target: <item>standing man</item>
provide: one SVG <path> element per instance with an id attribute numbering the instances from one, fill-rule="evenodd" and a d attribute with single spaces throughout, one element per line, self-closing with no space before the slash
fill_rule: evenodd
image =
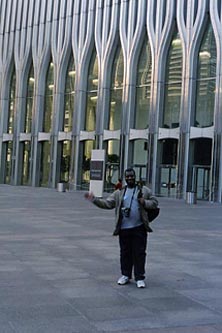
<path id="1" fill-rule="evenodd" d="M 147 239 L 147 232 L 152 232 L 152 230 L 149 226 L 147 211 L 149 209 L 155 209 L 158 205 L 158 200 L 151 194 L 151 190 L 145 186 L 142 187 L 136 184 L 135 169 L 130 168 L 125 170 L 125 180 L 127 185 L 120 190 L 115 191 L 105 199 L 96 198 L 93 194 L 89 192 L 85 194 L 86 198 L 91 201 L 97 206 L 104 209 L 111 209 L 115 208 L 116 218 L 116 226 L 113 235 L 119 235 L 120 253 L 120 262 L 122 275 L 117 282 L 120 285 L 125 285 L 131 281 L 133 269 L 136 283 L 138 288 L 145 288 L 145 268 Z"/>

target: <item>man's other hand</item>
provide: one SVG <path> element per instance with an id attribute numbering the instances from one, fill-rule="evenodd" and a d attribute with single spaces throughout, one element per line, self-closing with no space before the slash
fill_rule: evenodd
<path id="1" fill-rule="evenodd" d="M 84 194 L 84 196 L 87 200 L 92 201 L 94 198 L 95 197 L 93 193 L 92 192 L 88 192 Z"/>

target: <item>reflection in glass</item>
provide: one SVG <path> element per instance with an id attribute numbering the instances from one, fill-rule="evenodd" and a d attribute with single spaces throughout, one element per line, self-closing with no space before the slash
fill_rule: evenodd
<path id="1" fill-rule="evenodd" d="M 96 118 L 96 110 L 98 95 L 98 60 L 97 55 L 95 50 L 94 49 L 91 59 L 89 69 L 88 78 L 87 99 L 87 105 L 85 123 L 85 130 L 88 131 L 93 131 L 95 130 Z"/>
<path id="2" fill-rule="evenodd" d="M 214 112 L 215 89 L 216 79 L 216 44 L 212 26 L 209 22 L 200 47 L 198 59 L 197 81 L 196 104 L 196 110 L 194 122 L 194 126 L 199 127 L 213 126 Z"/>
<path id="3" fill-rule="evenodd" d="M 86 123 L 85 128 L 86 126 L 86 131 L 94 131 L 95 129 L 96 118 L 96 114 L 97 96 L 97 92 L 88 92 L 88 97 L 87 110 L 86 119 Z"/>
<path id="4" fill-rule="evenodd" d="M 46 141 L 43 142 L 39 144 L 41 144 L 41 156 L 40 175 L 40 186 L 47 187 L 49 182 L 50 166 L 50 146 L 51 146 L 50 142 Z"/>
<path id="5" fill-rule="evenodd" d="M 177 31 L 174 34 L 171 44 L 168 56 L 166 70 L 165 93 L 164 105 L 163 120 L 163 124 L 161 124 L 161 127 L 170 128 L 174 128 L 179 127 L 180 109 L 181 98 L 182 76 L 182 45 L 180 37 Z"/>
<path id="6" fill-rule="evenodd" d="M 22 143 L 23 147 L 23 160 L 22 177 L 22 185 L 27 185 L 29 184 L 29 180 L 30 164 L 30 157 L 31 143 L 29 141 L 25 141 L 27 142 Z"/>
<path id="7" fill-rule="evenodd" d="M 50 62 L 49 67 L 47 72 L 46 81 L 45 100 L 44 114 L 43 121 L 43 132 L 49 132 L 51 131 L 52 123 L 53 102 L 54 80 L 54 66 L 52 62 Z"/>
<path id="8" fill-rule="evenodd" d="M 133 166 L 134 166 L 137 178 L 137 180 L 141 180 L 144 181 L 146 180 L 146 176 L 147 158 L 147 140 L 139 139 L 141 140 L 137 140 L 133 141 Z"/>
<path id="9" fill-rule="evenodd" d="M 107 149 L 108 159 L 111 163 L 112 162 L 118 163 L 119 161 L 119 148 L 120 148 L 119 144 L 120 144 L 119 140 L 108 140 L 108 147 Z"/>
<path id="10" fill-rule="evenodd" d="M 113 65 L 112 74 L 111 84 L 110 97 L 109 123 L 108 128 L 110 130 L 117 130 L 121 128 L 121 120 L 122 102 L 123 80 L 123 74 L 124 66 L 123 55 L 122 50 L 120 45 L 117 49 Z"/>
<path id="11" fill-rule="evenodd" d="M 176 139 L 166 139 L 160 141 L 159 144 L 161 146 L 162 156 L 160 163 L 164 165 L 177 165 L 177 159 L 178 151 L 177 153 L 178 145 L 178 140 Z"/>
<path id="12" fill-rule="evenodd" d="M 12 73 L 10 85 L 9 100 L 8 120 L 7 125 L 7 133 L 12 134 L 14 131 L 14 117 L 15 111 L 16 93 L 16 74 L 15 69 L 13 66 L 13 71 Z"/>
<path id="13" fill-rule="evenodd" d="M 62 154 L 61 158 L 60 171 L 60 181 L 68 182 L 69 180 L 70 161 L 71 151 L 71 145 L 72 145 L 71 141 L 64 141 L 60 144 L 62 144 L 61 154 Z"/>
<path id="14" fill-rule="evenodd" d="M 26 101 L 25 120 L 24 132 L 26 133 L 30 133 L 31 132 L 32 124 L 32 109 L 33 105 L 34 89 L 34 82 L 35 84 L 34 75 L 34 70 L 33 65 L 32 65 L 29 72 L 28 79 L 27 90 Z"/>
<path id="15" fill-rule="evenodd" d="M 95 142 L 91 140 L 86 140 L 88 141 L 84 141 L 83 145 L 83 149 L 82 166 L 82 185 L 88 187 L 90 179 L 90 169 L 91 153 L 93 148 L 94 150 L 95 146 Z"/>
<path id="16" fill-rule="evenodd" d="M 106 190 L 109 191 L 109 190 L 113 191 L 114 187 L 114 186 L 117 182 L 119 178 L 119 159 L 120 141 L 118 140 L 108 140 L 107 145 L 107 160 L 106 167 L 105 184 Z"/>
<path id="17" fill-rule="evenodd" d="M 148 128 L 149 122 L 150 97 L 151 81 L 152 62 L 151 55 L 151 50 L 149 42 L 148 42 L 147 37 L 143 44 L 140 55 L 138 63 L 137 73 L 136 94 L 136 101 L 135 124 L 135 129 L 143 129 Z"/>
<path id="18" fill-rule="evenodd" d="M 4 183 L 6 184 L 10 184 L 11 180 L 11 176 L 12 162 L 12 158 L 13 142 L 11 141 L 9 141 L 5 143 L 6 147 L 6 151 L 5 168 L 5 176 Z"/>
<path id="19" fill-rule="evenodd" d="M 67 132 L 71 132 L 72 130 L 73 115 L 74 107 L 74 98 L 75 90 L 74 92 L 75 86 L 75 66 L 73 57 L 71 56 L 68 67 L 66 77 L 65 95 L 65 99 L 64 104 L 65 106 L 63 124 L 63 131 Z"/>

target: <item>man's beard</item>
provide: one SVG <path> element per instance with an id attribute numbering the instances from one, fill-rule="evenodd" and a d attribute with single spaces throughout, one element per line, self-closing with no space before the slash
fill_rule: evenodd
<path id="1" fill-rule="evenodd" d="M 128 187 L 131 188 L 135 187 L 135 181 L 129 182 L 131 181 L 128 181 L 126 182 Z"/>

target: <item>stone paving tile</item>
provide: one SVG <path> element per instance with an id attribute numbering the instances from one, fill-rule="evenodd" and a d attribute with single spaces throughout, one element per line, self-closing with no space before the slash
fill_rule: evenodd
<path id="1" fill-rule="evenodd" d="M 46 304 L 50 306 L 50 305 L 54 304 L 58 305 L 66 303 L 65 302 L 65 301 L 61 296 L 51 292 L 46 294 L 41 292 L 35 294 L 27 293 L 11 295 L 4 295 L 4 301 L 3 305 L 10 306 L 16 305 L 17 306 L 22 306 L 28 304 L 42 305 Z M 0 307 L 3 306 L 1 302 Z"/>
<path id="2" fill-rule="evenodd" d="M 16 333 L 15 329 L 11 323 L 6 321 L 7 322 L 3 321 L 0 320 L 0 332 L 3 333 Z"/>
<path id="3" fill-rule="evenodd" d="M 155 311 L 176 311 L 174 312 L 181 311 L 185 311 L 190 309 L 191 308 L 195 310 L 202 309 L 204 309 L 204 306 L 199 303 L 194 301 L 191 299 L 182 296 L 179 296 L 175 297 L 161 297 L 143 300 L 143 306 L 147 308 L 149 310 L 154 312 Z"/>
<path id="4" fill-rule="evenodd" d="M 92 322 L 105 322 L 111 320 L 115 317 L 115 320 L 120 320 L 125 319 L 127 322 L 128 318 L 135 318 L 133 319 L 142 318 L 142 319 L 145 317 L 149 318 L 150 314 L 148 310 L 146 310 L 141 304 L 141 306 L 133 304 L 128 304 L 127 306 L 125 305 L 121 306 L 117 305 L 111 306 L 113 307 L 98 308 L 82 309 L 81 313 Z"/>
<path id="5" fill-rule="evenodd" d="M 159 316 L 157 313 L 155 320 L 152 318 L 141 318 L 122 320 L 116 320 L 100 322 L 94 323 L 99 331 L 112 332 L 135 332 L 142 333 L 140 332 L 155 333 L 213 333 L 217 331 L 214 325 L 209 323 L 205 325 L 200 321 L 199 323 L 186 323 L 186 327 L 181 327 L 178 323 L 172 322 L 169 323 L 165 316 L 165 321 L 163 318 L 159 318 Z M 184 322 L 186 319 L 184 315 Z"/>
<path id="6" fill-rule="evenodd" d="M 218 333 L 217 328 L 211 325 L 209 326 L 205 326 L 199 325 L 201 326 L 183 327 L 179 327 L 161 328 L 156 328 L 152 329 L 140 330 L 136 331 L 138 333 Z M 126 329 L 128 330 L 124 332 L 131 333 L 135 333 L 135 332 L 135 330 Z M 111 331 L 107 331 L 106 333 L 111 333 Z"/>
<path id="7" fill-rule="evenodd" d="M 90 309 L 105 309 L 109 310 L 110 307 L 114 307 L 114 306 L 118 307 L 122 306 L 120 307 L 126 306 L 124 307 L 132 306 L 133 302 L 134 301 L 127 299 L 129 298 L 124 297 L 120 294 L 116 294 L 109 296 L 105 295 L 93 297 L 77 298 L 71 298 L 67 301 L 76 309 L 82 313 L 89 310 Z"/>
<path id="8" fill-rule="evenodd" d="M 16 333 L 99 333 L 88 321 L 83 318 L 79 316 L 74 318 L 66 317 L 64 316 L 63 318 L 59 318 L 39 320 L 40 319 L 32 320 L 16 320 L 11 322 L 14 328 Z"/>
<path id="9" fill-rule="evenodd" d="M 222 300 L 221 290 L 220 288 L 212 287 L 210 288 L 200 288 L 185 290 L 180 289 L 180 293 L 186 296 L 199 301 L 216 300 Z"/>
<path id="10" fill-rule="evenodd" d="M 67 299 L 72 298 L 78 297 L 82 298 L 93 297 L 99 297 L 103 295 L 104 295 L 104 289 L 99 286 L 91 287 L 85 286 L 81 286 L 77 288 L 73 288 L 65 287 L 60 289 L 60 293 L 63 297 Z M 113 289 L 109 287 L 107 287 L 105 291 L 105 294 L 108 296 L 112 296 L 113 294 Z"/>
<path id="11" fill-rule="evenodd" d="M 5 306 L 0 308 L 0 317 L 2 321 L 6 320 L 10 321 L 17 320 L 28 320 L 30 319 L 37 320 L 51 319 L 67 317 L 74 317 L 79 316 L 79 314 L 71 305 L 67 303 L 68 304 L 51 305 L 45 304 L 47 305 L 32 305 L 12 306 L 13 305 L 7 307 Z"/>

